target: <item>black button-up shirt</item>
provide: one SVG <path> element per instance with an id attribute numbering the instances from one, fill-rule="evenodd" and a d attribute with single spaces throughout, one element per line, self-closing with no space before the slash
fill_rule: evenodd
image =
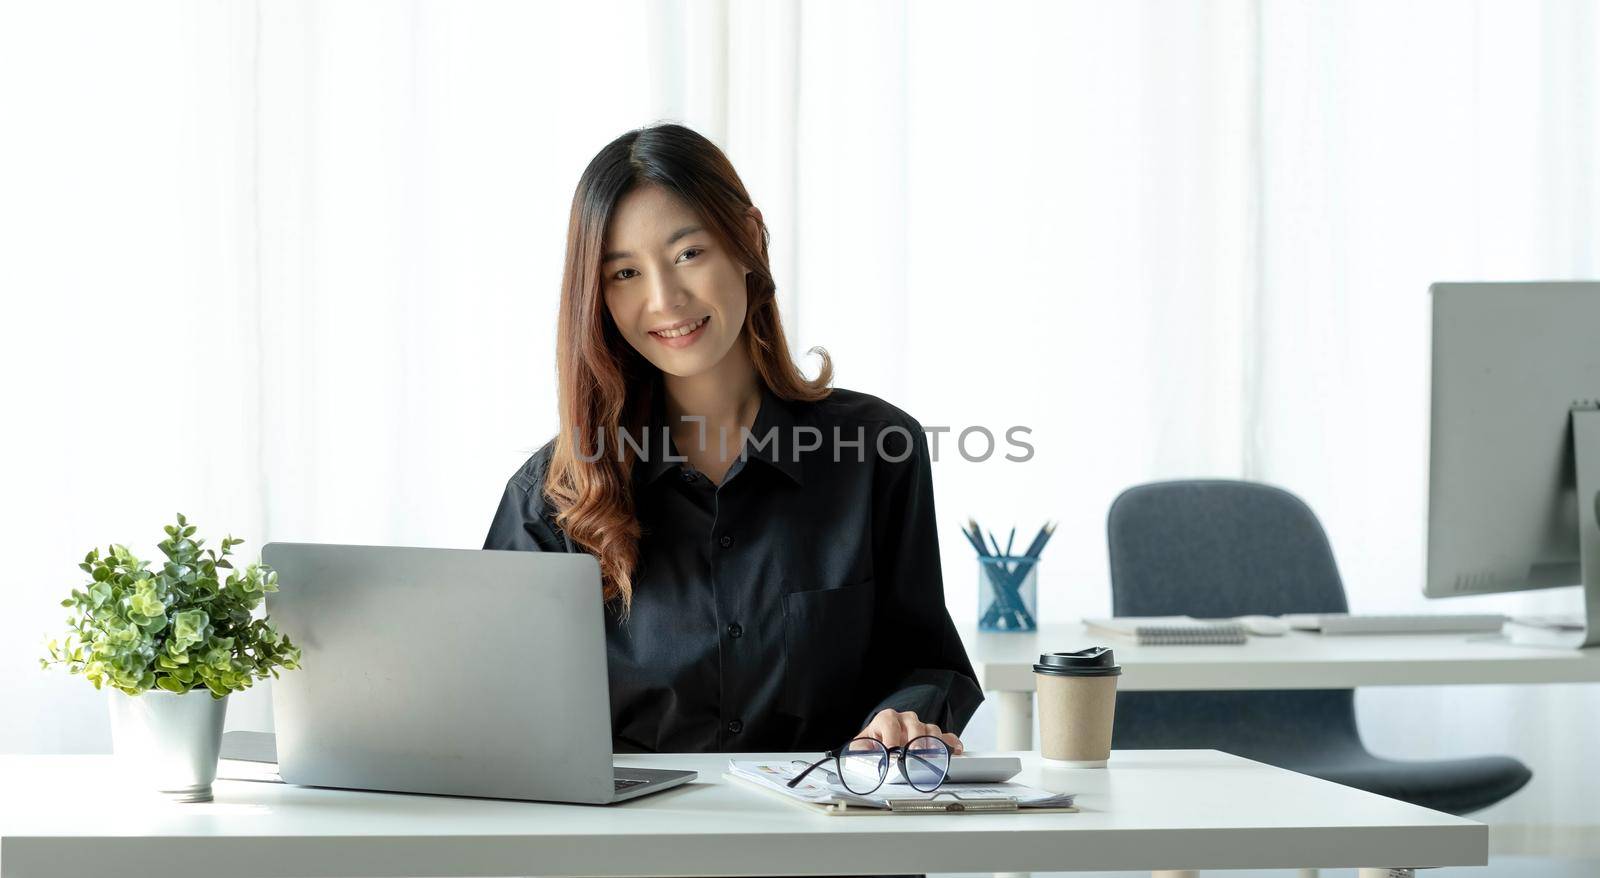
<path id="1" fill-rule="evenodd" d="M 660 391 L 648 434 L 652 446 L 633 468 L 634 507 L 643 529 L 630 613 L 624 620 L 613 606 L 606 614 L 613 743 L 617 752 L 819 751 L 843 744 L 883 708 L 915 711 L 922 720 L 959 733 L 983 697 L 944 601 L 929 457 L 924 431 L 914 418 L 876 397 L 837 388 L 818 403 L 784 401 L 765 388 L 751 437 L 719 485 L 669 457 Z M 483 548 L 572 552 L 542 492 L 553 440 L 510 478 Z M 616 453 L 610 435 L 604 453 Z"/>

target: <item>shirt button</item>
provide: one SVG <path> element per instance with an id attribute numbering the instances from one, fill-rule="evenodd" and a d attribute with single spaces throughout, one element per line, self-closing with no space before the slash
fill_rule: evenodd
<path id="1" fill-rule="evenodd" d="M 731 546 L 733 542 L 733 537 L 725 535 L 720 538 L 719 543 L 723 548 L 727 548 Z"/>
<path id="2" fill-rule="evenodd" d="M 690 470 L 682 470 L 681 477 L 684 482 L 693 482 L 696 476 L 694 472 Z"/>
<path id="3" fill-rule="evenodd" d="M 743 728 L 743 724 L 741 720 L 737 719 L 733 719 L 727 725 L 728 731 L 733 734 L 737 734 L 741 732 Z"/>
<path id="4" fill-rule="evenodd" d="M 737 623 L 732 623 L 727 628 L 727 633 L 730 638 L 737 639 L 742 637 L 743 630 L 741 625 Z"/>

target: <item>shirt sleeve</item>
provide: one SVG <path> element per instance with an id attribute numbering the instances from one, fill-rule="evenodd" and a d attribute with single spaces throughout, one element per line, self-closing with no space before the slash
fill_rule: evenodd
<path id="1" fill-rule="evenodd" d="M 862 722 L 863 729 L 884 708 L 915 712 L 920 720 L 959 734 L 984 698 L 945 603 L 927 438 L 920 424 L 914 421 L 904 427 L 910 433 L 911 453 L 902 461 L 893 461 L 894 451 L 906 447 L 902 441 L 886 437 L 883 444 L 890 455 L 881 461 L 884 473 L 875 489 L 874 532 L 876 601 L 869 660 L 881 697 Z"/>
<path id="2" fill-rule="evenodd" d="M 540 485 L 529 478 L 525 473 L 519 472 L 508 481 L 488 531 L 483 548 L 491 550 L 542 551 L 567 551 L 565 540 L 557 528 L 547 518 L 548 503 L 544 500 Z"/>

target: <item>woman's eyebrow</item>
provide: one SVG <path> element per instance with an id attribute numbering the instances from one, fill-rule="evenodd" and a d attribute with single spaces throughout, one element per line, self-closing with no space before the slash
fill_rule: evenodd
<path id="1" fill-rule="evenodd" d="M 663 247 L 669 247 L 676 242 L 686 236 L 704 230 L 698 225 L 691 225 L 679 229 L 666 239 Z M 602 258 L 602 264 L 618 259 L 633 257 L 632 253 L 628 251 L 611 251 L 604 254 Z"/>

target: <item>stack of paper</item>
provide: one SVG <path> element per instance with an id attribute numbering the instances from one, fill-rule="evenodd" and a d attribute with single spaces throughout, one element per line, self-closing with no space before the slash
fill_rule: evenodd
<path id="1" fill-rule="evenodd" d="M 1016 783 L 984 784 L 945 784 L 933 792 L 920 792 L 904 785 L 884 786 L 870 796 L 857 795 L 838 783 L 830 767 L 825 763 L 792 788 L 787 783 L 806 768 L 804 763 L 730 760 L 727 776 L 779 794 L 795 803 L 836 811 L 844 811 L 851 808 L 884 811 L 933 811 L 948 812 L 1032 809 L 1073 810 L 1074 794 L 1055 793 Z"/>

